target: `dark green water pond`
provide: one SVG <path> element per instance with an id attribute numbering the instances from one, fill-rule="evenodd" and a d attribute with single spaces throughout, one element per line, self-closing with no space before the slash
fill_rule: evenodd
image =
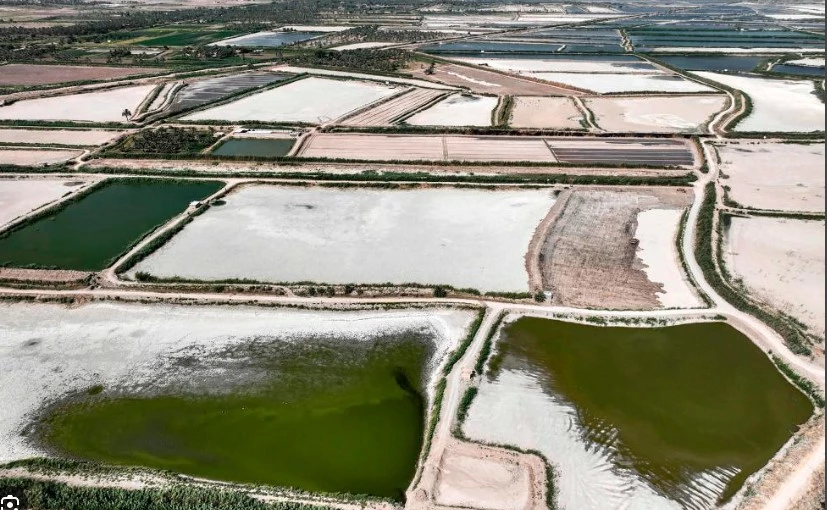
<path id="1" fill-rule="evenodd" d="M 297 338 L 292 344 L 257 338 L 206 359 L 200 352 L 178 358 L 174 365 L 177 377 L 140 392 L 112 389 L 97 395 L 74 398 L 50 410 L 39 433 L 42 442 L 64 455 L 118 465 L 138 465 L 218 480 L 294 487 L 309 491 L 344 492 L 401 499 L 412 478 L 422 441 L 425 415 L 424 369 L 434 354 L 430 335 L 416 331 L 366 340 L 339 338 Z"/>
<path id="2" fill-rule="evenodd" d="M 594 327 L 535 318 L 523 318 L 505 327 L 490 376 L 495 379 L 500 370 L 521 370 L 535 374 L 547 392 L 574 406 L 586 442 L 591 447 L 608 447 L 618 452 L 613 462 L 618 469 L 632 469 L 658 493 L 688 506 L 702 474 L 725 470 L 725 475 L 715 474 L 725 485 L 719 496 L 721 502 L 731 497 L 750 474 L 763 467 L 814 410 L 809 400 L 781 376 L 764 354 L 741 333 L 723 323 L 692 324 L 663 328 Z"/>
<path id="3" fill-rule="evenodd" d="M 231 139 L 224 142 L 211 153 L 216 155 L 229 156 L 281 157 L 287 155 L 294 144 L 295 140 L 291 138 L 289 139 Z"/>
<path id="4" fill-rule="evenodd" d="M 36 221 L 0 238 L 0 264 L 8 266 L 69 269 L 91 271 L 101 270 L 149 231 L 185 210 L 190 202 L 200 200 L 219 190 L 224 184 L 216 181 L 115 180 L 110 183 Z"/>

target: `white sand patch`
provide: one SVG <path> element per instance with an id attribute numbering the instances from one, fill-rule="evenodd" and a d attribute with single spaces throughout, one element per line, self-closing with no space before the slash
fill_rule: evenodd
<path id="1" fill-rule="evenodd" d="M 818 57 L 812 57 L 810 58 L 806 58 L 791 60 L 784 62 L 785 64 L 801 66 L 810 67 L 825 68 L 825 57 L 816 58 Z"/>
<path id="2" fill-rule="evenodd" d="M 585 73 L 638 74 L 649 74 L 659 72 L 658 68 L 643 60 L 635 61 L 613 61 L 576 59 L 552 58 L 544 58 L 540 57 L 520 59 L 467 57 L 451 59 L 458 61 L 478 65 L 482 65 L 502 71 L 521 74 L 546 72 Z"/>
<path id="3" fill-rule="evenodd" d="M 330 50 L 337 51 L 342 51 L 362 49 L 381 48 L 395 45 L 400 43 L 390 42 L 362 42 L 360 43 L 355 43 L 329 48 Z"/>
<path id="4" fill-rule="evenodd" d="M 499 100 L 495 97 L 481 96 L 467 96 L 455 94 L 420 112 L 405 120 L 406 124 L 415 125 L 456 126 L 490 126 L 492 112 Z"/>
<path id="5" fill-rule="evenodd" d="M 33 144 L 37 143 L 82 146 L 101 145 L 127 133 L 129 131 L 117 130 L 80 130 L 58 129 L 0 129 L 0 142 L 12 144 L 23 143 Z"/>
<path id="6" fill-rule="evenodd" d="M 369 82 L 332 80 L 323 78 L 311 77 L 251 95 L 232 102 L 185 116 L 183 120 L 213 120 L 322 123 L 333 120 L 373 102 L 398 92 L 397 88 Z"/>
<path id="7" fill-rule="evenodd" d="M 254 337 L 275 337 L 276 341 L 291 342 L 292 338 L 312 335 L 343 336 L 353 341 L 366 340 L 379 334 L 424 328 L 434 332 L 436 343 L 435 369 L 463 336 L 472 316 L 469 312 L 444 310 L 410 310 L 366 312 L 289 311 L 249 307 L 190 306 L 95 303 L 72 308 L 49 304 L 17 304 L 0 306 L 0 357 L 4 362 L 4 370 L 0 371 L 0 399 L 3 403 L 3 411 L 0 415 L 0 462 L 44 454 L 33 449 L 20 434 L 33 412 L 47 401 L 98 384 L 106 386 L 139 386 L 162 375 L 173 375 L 177 367 L 170 366 L 170 354 L 185 348 L 198 348 L 212 352 Z"/>
<path id="8" fill-rule="evenodd" d="M 662 285 L 662 290 L 657 293 L 658 300 L 663 308 L 689 308 L 698 307 L 702 304 L 694 292 L 682 269 L 676 247 L 676 241 L 682 210 L 676 209 L 649 209 L 638 214 L 637 219 L 638 225 L 634 235 L 639 242 L 637 254 L 645 266 L 644 271 L 650 281 Z"/>
<path id="9" fill-rule="evenodd" d="M 27 149 L 12 149 L 8 150 L 0 149 L 0 164 L 17 165 L 24 166 L 45 165 L 61 163 L 81 155 L 83 151 L 71 150 L 53 150 Z"/>
<path id="10" fill-rule="evenodd" d="M 721 158 L 720 170 L 726 177 L 721 176 L 721 183 L 729 187 L 729 197 L 742 206 L 763 209 L 805 212 L 825 212 L 825 144 L 790 144 L 767 142 L 762 142 L 757 145 L 751 144 L 725 145 L 716 147 Z"/>
<path id="11" fill-rule="evenodd" d="M 269 69 L 273 71 L 299 74 L 304 73 L 321 76 L 348 77 L 381 82 L 387 84 L 399 84 L 412 85 L 424 88 L 438 89 L 443 90 L 457 90 L 457 87 L 450 86 L 423 80 L 404 78 L 391 77 L 379 75 L 322 69 L 284 65 L 280 65 Z"/>
<path id="12" fill-rule="evenodd" d="M 613 13 L 617 13 L 618 11 L 614 9 L 609 7 L 595 6 L 585 6 L 584 8 L 590 13 L 604 13 L 608 14 Z"/>
<path id="13" fill-rule="evenodd" d="M 674 92 L 678 93 L 715 92 L 711 87 L 691 81 L 677 75 L 669 75 L 664 73 L 654 74 L 613 74 L 609 73 L 597 74 L 579 73 L 542 72 L 533 73 L 533 77 L 555 83 L 576 87 L 598 93 L 633 92 Z"/>
<path id="14" fill-rule="evenodd" d="M 474 84 L 487 86 L 490 87 L 500 87 L 500 85 L 498 84 L 472 78 L 463 74 L 458 73 L 450 71 L 446 71 L 447 74 L 451 75 Z"/>
<path id="15" fill-rule="evenodd" d="M 17 180 L 1 179 L 0 184 L 0 226 L 18 217 L 57 199 L 77 189 L 82 185 L 83 181 L 60 179 L 23 179 Z"/>
<path id="16" fill-rule="evenodd" d="M 437 504 L 447 506 L 492 510 L 524 510 L 531 505 L 532 484 L 531 473 L 524 464 L 500 458 L 489 458 L 489 451 L 483 450 L 475 455 L 464 443 L 455 447 L 447 448 L 441 460 L 437 485 L 434 492 L 434 499 Z"/>
<path id="17" fill-rule="evenodd" d="M 495 381 L 482 380 L 478 395 L 472 405 L 463 428 L 466 435 L 473 439 L 540 451 L 556 468 L 555 484 L 558 507 L 567 510 L 642 509 L 680 509 L 680 505 L 654 493 L 642 480 L 628 472 L 618 472 L 611 463 L 613 451 L 588 448 L 581 436 L 581 427 L 574 407 L 547 396 L 536 378 L 522 371 L 502 370 Z"/>
<path id="18" fill-rule="evenodd" d="M 778 20 L 811 20 L 822 19 L 825 17 L 823 15 L 813 14 L 803 14 L 783 13 L 778 14 L 764 14 L 764 16 L 770 18 Z"/>
<path id="19" fill-rule="evenodd" d="M 573 129 L 583 129 L 582 123 L 583 116 L 570 97 L 548 97 L 516 96 L 514 100 L 512 112 L 509 125 L 513 127 L 526 128 Z"/>
<path id="20" fill-rule="evenodd" d="M 155 85 L 142 85 L 101 91 L 17 101 L 11 105 L 0 107 L 0 120 L 86 121 L 91 122 L 121 122 L 126 121 L 121 114 L 124 109 L 128 109 L 133 113 L 150 91 L 154 89 Z"/>
<path id="21" fill-rule="evenodd" d="M 583 100 L 587 106 L 594 114 L 599 127 L 612 132 L 651 132 L 674 133 L 694 133 L 701 132 L 701 126 L 715 114 L 723 109 L 726 103 L 726 96 L 721 95 L 711 96 L 693 96 L 678 97 L 633 97 L 619 98 L 599 97 L 587 98 Z"/>
<path id="22" fill-rule="evenodd" d="M 555 201 L 550 191 L 507 191 L 499 192 L 443 188 L 414 190 L 341 189 L 250 186 L 230 195 L 225 206 L 212 208 L 189 225 L 158 251 L 137 265 L 133 272 L 142 271 L 161 277 L 179 276 L 196 279 L 250 278 L 264 281 L 283 282 L 311 281 L 329 283 L 404 283 L 441 284 L 491 291 L 522 291 L 528 289 L 528 277 L 524 262 L 524 256 L 535 229 Z"/>
<path id="23" fill-rule="evenodd" d="M 745 286 L 756 293 L 760 299 L 765 300 L 813 328 L 813 332 L 823 337 L 825 329 L 825 222 L 766 217 L 740 218 L 734 217 L 726 237 L 726 264 L 733 276 L 742 279 Z"/>
<path id="24" fill-rule="evenodd" d="M 825 123 L 825 106 L 814 93 L 814 83 L 810 80 L 784 80 L 742 76 L 708 72 L 694 72 L 698 75 L 742 91 L 750 97 L 753 107 L 751 114 L 737 125 L 733 131 L 745 132 L 749 131 L 798 132 L 823 131 Z"/>

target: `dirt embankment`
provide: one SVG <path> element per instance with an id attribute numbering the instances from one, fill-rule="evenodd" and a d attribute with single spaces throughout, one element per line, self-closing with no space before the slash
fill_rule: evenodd
<path id="1" fill-rule="evenodd" d="M 752 485 L 748 481 L 745 498 L 736 506 L 737 510 L 815 510 L 824 508 L 825 489 L 824 474 L 824 446 L 825 418 L 822 414 L 812 418 L 804 424 L 795 438 L 770 461 Z M 808 467 L 821 464 L 813 470 Z"/>

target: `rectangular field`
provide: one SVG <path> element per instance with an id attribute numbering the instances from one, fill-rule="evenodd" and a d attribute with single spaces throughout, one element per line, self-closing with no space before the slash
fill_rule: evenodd
<path id="1" fill-rule="evenodd" d="M 741 132 L 801 132 L 824 131 L 825 119 L 825 106 L 815 94 L 814 83 L 808 80 L 789 80 L 762 78 L 751 76 L 741 76 L 707 72 L 695 72 L 700 76 L 723 84 L 741 91 L 748 95 L 752 104 L 752 112 L 735 126 L 734 131 Z"/>
<path id="2" fill-rule="evenodd" d="M 685 141 L 664 139 L 660 140 L 583 138 L 579 139 L 502 136 L 420 135 L 389 135 L 345 133 L 317 133 L 308 139 L 297 156 L 308 158 L 353 159 L 372 161 L 409 160 L 452 161 L 514 161 L 621 164 L 665 166 L 669 165 L 690 166 L 694 163 L 694 156 Z"/>
<path id="3" fill-rule="evenodd" d="M 173 113 L 197 107 L 210 102 L 219 100 L 232 94 L 248 89 L 256 88 L 287 79 L 294 75 L 283 73 L 275 73 L 267 71 L 255 71 L 243 73 L 191 81 L 177 93 L 168 110 Z"/>
<path id="4" fill-rule="evenodd" d="M 694 164 L 694 156 L 686 142 L 681 140 L 662 139 L 652 140 L 631 138 L 627 139 L 585 139 L 555 138 L 547 140 L 556 158 L 562 162 L 575 163 L 621 163 L 637 165 L 676 166 L 690 166 Z"/>
<path id="5" fill-rule="evenodd" d="M 723 109 L 726 104 L 726 96 L 722 95 L 709 96 L 693 95 L 674 97 L 626 97 L 622 98 L 598 97 L 585 98 L 584 103 L 593 112 L 598 126 L 606 131 L 615 132 L 689 133 L 707 132 L 704 126 L 715 114 Z"/>
<path id="6" fill-rule="evenodd" d="M 823 338 L 825 333 L 825 222 L 766 217 L 753 217 L 749 218 L 733 217 L 725 239 L 725 259 L 730 272 L 737 278 L 761 300 L 803 322 L 811 328 L 813 333 Z"/>
<path id="7" fill-rule="evenodd" d="M 445 188 L 406 190 L 303 188 L 259 185 L 245 187 L 228 196 L 226 205 L 212 208 L 189 225 L 166 245 L 136 266 L 130 274 L 141 271 L 159 277 L 179 277 L 203 280 L 246 278 L 270 282 L 371 283 L 447 285 L 491 291 L 525 291 L 529 289 L 524 256 L 535 229 L 556 200 L 550 190 L 522 191 L 488 191 Z"/>
<path id="8" fill-rule="evenodd" d="M 406 124 L 421 126 L 481 126 L 486 127 L 491 125 L 492 113 L 498 103 L 498 97 L 482 96 L 468 96 L 456 94 L 446 98 L 432 106 L 404 120 Z"/>
<path id="9" fill-rule="evenodd" d="M 69 129 L 0 129 L 0 143 L 9 144 L 48 144 L 74 146 L 94 146 L 109 142 L 129 132 L 122 130 L 91 130 Z"/>
<path id="10" fill-rule="evenodd" d="M 182 120 L 193 121 L 213 120 L 234 121 L 299 122 L 318 124 L 332 121 L 373 102 L 400 92 L 398 87 L 380 85 L 376 83 L 351 80 L 338 80 L 310 77 L 272 89 L 256 93 L 235 101 L 184 116 Z"/>
<path id="11" fill-rule="evenodd" d="M 393 124 L 395 120 L 403 116 L 408 112 L 415 110 L 425 105 L 439 97 L 444 91 L 432 89 L 422 89 L 416 88 L 407 92 L 343 120 L 340 124 L 354 126 L 381 126 Z"/>
<path id="12" fill-rule="evenodd" d="M 761 209 L 803 212 L 825 212 L 825 143 L 804 145 L 767 142 L 762 142 L 758 145 L 748 144 L 729 144 L 716 147 L 721 159 L 720 167 L 722 184 L 728 187 L 728 197 L 741 206 Z"/>
<path id="13" fill-rule="evenodd" d="M 93 122 L 124 122 L 123 110 L 128 109 L 134 113 L 147 94 L 154 89 L 155 85 L 141 85 L 101 91 L 49 97 L 18 101 L 10 105 L 0 107 L 0 120 L 64 121 Z"/>
<path id="14" fill-rule="evenodd" d="M 543 287 L 553 293 L 552 299 L 555 304 L 578 307 L 612 309 L 648 309 L 662 307 L 692 307 L 700 304 L 683 275 L 675 245 L 675 239 L 682 210 L 690 204 L 693 195 L 685 189 L 660 189 L 629 190 L 608 188 L 603 190 L 576 190 L 560 198 L 557 214 L 540 247 L 539 264 Z"/>
<path id="15" fill-rule="evenodd" d="M 63 150 L 37 149 L 20 147 L 11 149 L 0 148 L 0 165 L 36 166 L 58 164 L 77 157 L 81 155 L 83 151 L 77 150 Z"/>
<path id="16" fill-rule="evenodd" d="M 11 64 L 0 65 L 0 86 L 11 86 L 15 85 L 28 86 L 46 85 L 66 82 L 107 80 L 145 74 L 156 74 L 161 70 L 153 68 L 129 67 L 90 66 L 56 65 Z"/>
<path id="17" fill-rule="evenodd" d="M 0 237 L 0 264 L 15 267 L 26 267 L 86 270 L 93 271 L 102 269 L 121 253 L 152 229 L 186 209 L 192 201 L 200 200 L 220 189 L 222 184 L 217 181 L 169 182 L 150 180 L 114 180 L 71 203 L 64 204 L 33 222 L 16 228 Z"/>
<path id="18" fill-rule="evenodd" d="M 510 126 L 518 128 L 565 129 L 585 129 L 581 123 L 584 117 L 571 98 L 565 97 L 546 97 L 518 96 L 513 99 L 513 108 L 509 122 Z"/>

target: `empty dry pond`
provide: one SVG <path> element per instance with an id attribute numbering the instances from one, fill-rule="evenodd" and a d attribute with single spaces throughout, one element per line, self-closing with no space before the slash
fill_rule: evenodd
<path id="1" fill-rule="evenodd" d="M 682 210 L 691 203 L 691 194 L 684 189 L 662 189 L 628 190 L 610 188 L 598 190 L 577 190 L 560 197 L 553 212 L 554 219 L 541 243 L 537 243 L 540 253 L 531 253 L 530 268 L 534 262 L 540 274 L 532 274 L 532 283 L 537 284 L 540 278 L 543 288 L 553 293 L 553 302 L 560 305 L 593 308 L 626 309 L 649 309 L 661 307 L 695 307 L 700 303 L 685 278 L 678 259 L 675 239 Z"/>
<path id="2" fill-rule="evenodd" d="M 401 190 L 372 189 L 306 188 L 253 185 L 244 187 L 228 196 L 226 205 L 213 207 L 195 220 L 165 246 L 135 267 L 132 274 L 143 272 L 161 278 L 179 277 L 201 280 L 243 278 L 274 282 L 314 282 L 332 284 L 364 283 L 447 285 L 491 291 L 526 291 L 529 285 L 523 257 L 535 229 L 556 200 L 551 190 L 525 190 L 493 191 L 446 188 L 405 189 Z"/>

